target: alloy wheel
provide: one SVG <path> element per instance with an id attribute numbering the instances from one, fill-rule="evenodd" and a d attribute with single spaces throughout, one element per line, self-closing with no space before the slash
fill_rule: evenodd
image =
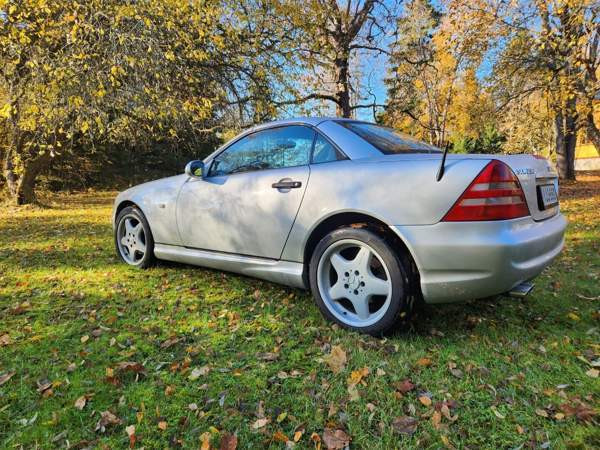
<path id="1" fill-rule="evenodd" d="M 390 306 L 392 294 L 392 284 L 389 271 L 381 257 L 374 248 L 362 241 L 351 239 L 342 239 L 331 244 L 325 251 L 320 258 L 317 270 L 317 283 L 320 295 L 327 309 L 339 320 L 348 326 L 357 327 L 367 327 L 379 321 L 384 315 Z"/>

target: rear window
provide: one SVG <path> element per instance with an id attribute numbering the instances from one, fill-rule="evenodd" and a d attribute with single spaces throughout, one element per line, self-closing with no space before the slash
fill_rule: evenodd
<path id="1" fill-rule="evenodd" d="M 423 153 L 441 153 L 440 149 L 434 146 L 413 138 L 410 136 L 390 128 L 365 122 L 341 121 L 337 121 L 337 123 L 352 131 L 375 147 L 384 154 Z"/>

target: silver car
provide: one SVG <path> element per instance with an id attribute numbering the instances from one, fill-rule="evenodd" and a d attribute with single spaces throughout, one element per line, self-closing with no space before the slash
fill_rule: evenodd
<path id="1" fill-rule="evenodd" d="M 409 317 L 415 302 L 446 303 L 510 293 L 525 296 L 533 285 L 528 282 L 550 264 L 563 248 L 566 219 L 559 213 L 557 176 L 547 160 L 528 155 L 447 155 L 439 149 L 388 128 L 366 122 L 333 118 L 303 118 L 266 123 L 244 132 L 201 161 L 190 161 L 183 174 L 135 186 L 119 194 L 115 201 L 113 219 L 117 255 L 129 265 L 146 268 L 157 258 L 234 272 L 300 288 L 310 288 L 320 310 L 329 319 L 345 327 L 370 334 L 382 334 Z"/>

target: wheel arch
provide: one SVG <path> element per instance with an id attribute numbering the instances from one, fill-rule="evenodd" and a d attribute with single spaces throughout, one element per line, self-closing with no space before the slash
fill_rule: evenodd
<path id="1" fill-rule="evenodd" d="M 365 228 L 375 233 L 386 240 L 391 246 L 394 251 L 404 255 L 409 259 L 411 267 L 411 271 L 416 279 L 415 284 L 420 291 L 419 269 L 415 259 L 409 247 L 401 236 L 390 228 L 390 226 L 380 219 L 366 213 L 354 211 L 346 211 L 333 214 L 325 218 L 314 227 L 309 236 L 304 247 L 303 260 L 305 268 L 303 274 L 305 284 L 309 287 L 309 272 L 308 267 L 314 251 L 320 240 L 333 230 L 344 227 Z"/>
<path id="2" fill-rule="evenodd" d="M 127 199 L 120 202 L 115 208 L 113 219 L 113 226 L 116 226 L 116 220 L 120 212 L 127 207 L 131 206 L 134 207 L 138 208 L 142 213 L 146 218 L 146 216 L 143 211 L 138 204 L 131 200 Z"/>

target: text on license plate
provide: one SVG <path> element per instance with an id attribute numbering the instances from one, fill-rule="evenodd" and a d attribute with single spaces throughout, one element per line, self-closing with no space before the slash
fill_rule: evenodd
<path id="1" fill-rule="evenodd" d="M 556 190 L 554 184 L 549 184 L 547 185 L 543 185 L 539 186 L 539 187 L 544 208 L 548 208 L 557 204 L 558 202 L 558 198 Z"/>

